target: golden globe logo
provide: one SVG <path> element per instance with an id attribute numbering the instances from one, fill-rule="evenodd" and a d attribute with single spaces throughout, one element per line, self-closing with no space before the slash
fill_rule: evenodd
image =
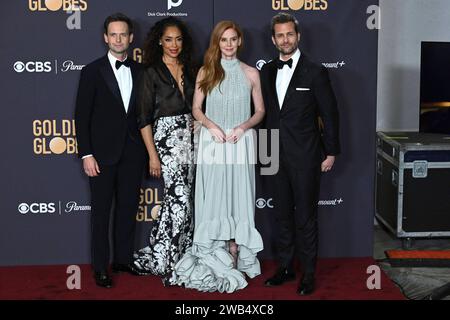
<path id="1" fill-rule="evenodd" d="M 133 54 L 133 60 L 139 63 L 142 63 L 143 61 L 143 50 L 140 48 L 134 48 L 132 52 Z"/>
<path id="2" fill-rule="evenodd" d="M 33 150 L 36 155 L 65 154 L 74 154 L 78 153 L 76 137 L 75 122 L 74 120 L 69 120 L 66 119 L 62 120 L 33 120 L 33 133 L 34 137 L 33 144 Z"/>
<path id="3" fill-rule="evenodd" d="M 148 188 L 144 189 L 140 188 L 140 197 L 138 210 L 136 218 L 136 221 L 140 221 L 140 222 L 144 221 L 146 222 L 155 220 L 159 219 L 158 218 L 161 201 L 159 199 L 159 192 L 158 188 Z M 153 208 L 149 211 L 149 205 L 154 204 Z"/>
<path id="4" fill-rule="evenodd" d="M 294 10 L 296 11 L 302 9 L 306 11 L 311 11 L 328 10 L 328 0 L 272 0 L 272 9 L 277 11 L 282 10 Z"/>
<path id="5" fill-rule="evenodd" d="M 66 11 L 86 11 L 88 7 L 87 0 L 29 0 L 29 11 L 57 11 L 61 10 Z"/>

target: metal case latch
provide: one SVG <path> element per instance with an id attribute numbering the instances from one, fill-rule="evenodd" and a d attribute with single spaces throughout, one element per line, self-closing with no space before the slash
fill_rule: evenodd
<path id="1" fill-rule="evenodd" d="M 413 173 L 412 171 L 413 178 L 425 178 L 427 177 L 428 167 L 428 162 L 426 161 L 421 160 L 419 161 L 414 161 L 413 164 Z"/>

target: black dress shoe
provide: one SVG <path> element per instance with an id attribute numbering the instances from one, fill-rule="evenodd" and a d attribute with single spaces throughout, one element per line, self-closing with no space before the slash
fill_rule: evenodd
<path id="1" fill-rule="evenodd" d="M 276 273 L 270 278 L 265 281 L 265 286 L 278 286 L 286 282 L 295 280 L 295 273 L 284 268 L 280 269 L 278 269 Z"/>
<path id="2" fill-rule="evenodd" d="M 315 289 L 315 280 L 314 275 L 306 275 L 304 276 L 303 276 L 300 282 L 298 287 L 297 292 L 300 295 L 308 295 L 313 293 Z"/>
<path id="3" fill-rule="evenodd" d="M 108 273 L 106 272 L 94 272 L 94 278 L 97 285 L 98 286 L 106 288 L 111 288 L 112 286 L 112 280 Z"/>
<path id="4" fill-rule="evenodd" d="M 112 267 L 112 271 L 113 273 L 117 273 L 126 272 L 130 274 L 139 276 L 144 275 L 150 275 L 151 273 L 150 271 L 146 270 L 140 269 L 132 263 L 128 264 L 113 264 Z"/>

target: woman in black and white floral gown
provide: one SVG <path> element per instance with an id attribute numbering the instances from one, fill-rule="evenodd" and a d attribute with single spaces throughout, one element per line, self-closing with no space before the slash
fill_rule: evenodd
<path id="1" fill-rule="evenodd" d="M 174 285 L 173 267 L 192 243 L 193 231 L 193 196 L 192 184 L 194 175 L 193 146 L 193 119 L 191 113 L 195 74 L 190 60 L 192 44 L 191 38 L 185 26 L 180 20 L 170 17 L 157 22 L 149 32 L 144 49 L 144 63 L 146 67 L 141 76 L 138 89 L 138 122 L 149 156 L 149 171 L 151 176 L 158 178 L 162 176 L 164 181 L 164 190 L 163 199 L 157 220 L 153 222 L 149 246 L 135 253 L 134 266 L 140 274 L 153 274 L 162 276 L 164 285 Z"/>

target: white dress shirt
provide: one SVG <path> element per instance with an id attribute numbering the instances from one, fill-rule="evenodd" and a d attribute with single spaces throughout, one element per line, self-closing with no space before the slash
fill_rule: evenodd
<path id="1" fill-rule="evenodd" d="M 292 55 L 293 63 L 290 69 L 288 65 L 284 65 L 282 69 L 278 69 L 277 73 L 276 82 L 276 88 L 279 105 L 281 110 L 283 104 L 288 87 L 295 69 L 297 65 L 301 55 L 301 51 L 297 48 L 296 52 Z M 281 60 L 281 55 L 280 58 Z"/>
<path id="2" fill-rule="evenodd" d="M 109 50 L 108 57 L 119 87 L 123 103 L 125 108 L 125 112 L 127 112 L 131 95 L 131 93 L 133 86 L 132 76 L 130 68 L 123 65 L 118 69 L 116 69 L 115 64 L 118 59 L 113 56 Z"/>

